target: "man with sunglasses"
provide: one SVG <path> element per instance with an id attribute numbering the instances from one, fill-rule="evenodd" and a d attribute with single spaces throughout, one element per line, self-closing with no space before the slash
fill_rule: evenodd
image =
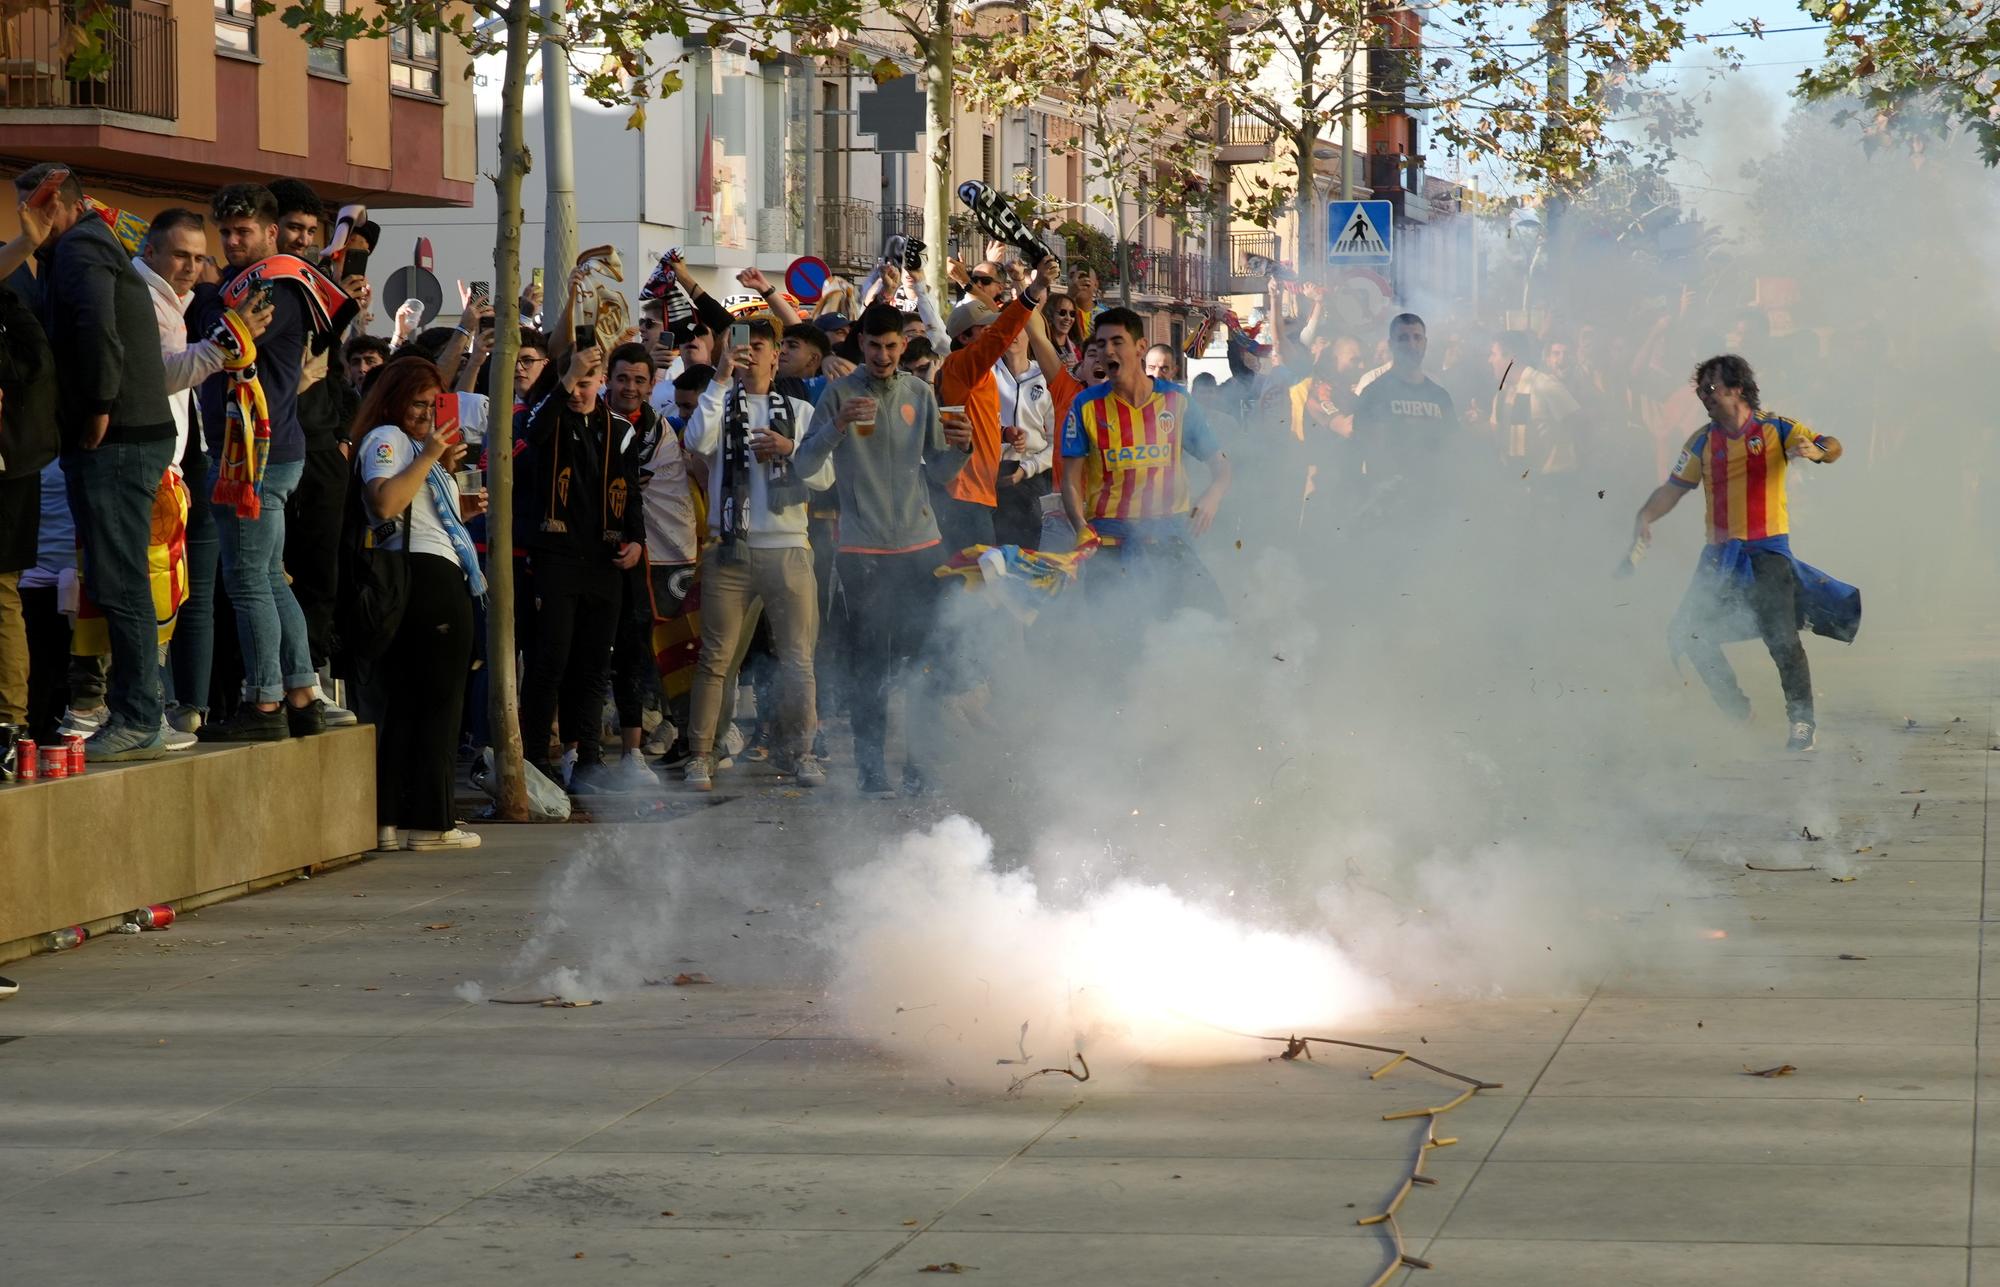
<path id="1" fill-rule="evenodd" d="M 1811 675 L 1799 634 L 1802 623 L 1845 642 L 1852 639 L 1859 623 L 1859 594 L 1794 559 L 1789 542 L 1786 477 L 1792 458 L 1828 463 L 1840 458 L 1842 444 L 1791 419 L 1762 411 L 1758 384 L 1748 363 L 1737 355 L 1709 357 L 1696 368 L 1693 385 L 1711 420 L 1689 439 L 1671 476 L 1649 496 L 1637 515 L 1628 570 L 1651 540 L 1651 526 L 1698 486 L 1704 490 L 1709 525 L 1708 542 L 1672 629 L 1675 652 L 1685 652 L 1724 712 L 1747 722 L 1751 707 L 1722 651 L 1722 643 L 1761 636 L 1778 670 L 1787 705 L 1790 752 L 1816 749 L 1816 726 Z"/>

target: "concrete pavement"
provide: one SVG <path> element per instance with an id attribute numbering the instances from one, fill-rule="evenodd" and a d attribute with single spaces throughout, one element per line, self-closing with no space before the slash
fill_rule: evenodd
<path id="1" fill-rule="evenodd" d="M 1371 1082 L 1380 1059 L 1358 1053 L 1191 1068 L 1102 1067 L 1088 1086 L 1045 1077 L 1012 1097 L 956 1089 L 841 1032 L 811 988 L 737 984 L 811 966 L 785 909 L 812 906 L 827 874 L 810 856 L 824 830 L 890 837 L 926 816 L 903 804 L 808 798 L 751 779 L 738 797 L 623 827 L 633 888 L 605 890 L 607 905 L 650 893 L 644 855 L 668 849 L 760 865 L 771 908 L 744 907 L 723 877 L 671 888 L 716 931 L 695 958 L 658 957 L 715 985 L 642 987 L 594 1009 L 494 1005 L 458 991 L 470 980 L 532 996 L 543 953 L 585 960 L 590 921 L 543 931 L 550 885 L 610 828 L 489 828 L 477 853 L 383 858 L 188 916 L 167 933 L 110 938 L 10 967 L 24 991 L 0 1007 L 0 1254 L 9 1279 L 233 1284 L 468 1282 L 875 1283 L 956 1264 L 988 1283 L 1372 1283 L 1389 1259 L 1383 1233 L 1354 1223 L 1389 1198 L 1407 1169 L 1423 1124 L 1381 1115 L 1446 1100 L 1456 1088 L 1408 1065 Z M 1431 1175 L 1400 1209 L 1409 1248 L 1436 1268 L 1397 1276 L 1434 1287 L 1564 1283 L 2000 1284 L 2000 1161 L 1983 1092 L 2000 1070 L 1982 1044 L 1995 656 L 1974 635 L 1924 643 L 1923 690 L 1886 693 L 1860 657 L 1816 650 L 1826 691 L 1886 695 L 1831 703 L 1818 759 L 1717 766 L 1676 850 L 1710 880 L 1709 898 L 1747 926 L 1672 969 L 1616 970 L 1585 995 L 1410 1006 L 1351 1033 L 1504 1084 L 1442 1118 Z M 1807 843 L 1753 789 L 1767 773 L 1814 778 L 1837 798 L 1838 833 Z"/>

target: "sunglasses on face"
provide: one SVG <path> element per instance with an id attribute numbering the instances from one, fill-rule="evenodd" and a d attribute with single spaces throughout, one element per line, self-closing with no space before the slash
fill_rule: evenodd
<path id="1" fill-rule="evenodd" d="M 999 284 L 997 279 L 990 276 L 978 274 L 973 274 L 970 279 L 972 283 L 976 285 L 989 286 Z"/>

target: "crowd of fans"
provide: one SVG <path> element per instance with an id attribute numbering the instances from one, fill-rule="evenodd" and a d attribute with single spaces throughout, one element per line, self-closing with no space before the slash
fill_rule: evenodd
<path id="1" fill-rule="evenodd" d="M 487 742 L 485 462 L 512 437 L 521 731 L 531 769 L 578 797 L 659 788 L 661 767 L 702 791 L 739 760 L 765 760 L 806 788 L 826 782 L 827 722 L 846 716 L 859 789 L 888 793 L 890 690 L 906 685 L 905 727 L 924 725 L 939 702 L 978 683 L 934 642 L 949 564 L 988 549 L 1063 557 L 1089 597 L 1139 586 L 1149 612 L 1221 603 L 1191 543 L 1209 529 L 1250 449 L 1258 498 L 1296 499 L 1305 540 L 1316 539 L 1311 515 L 1367 513 L 1450 444 L 1485 442 L 1495 465 L 1539 481 L 1577 472 L 1617 422 L 1647 434 L 1661 475 L 1700 411 L 1657 331 L 1638 352 L 1607 352 L 1594 332 L 1432 340 L 1422 317 L 1401 313 L 1367 336 L 1334 333 L 1321 291 L 1272 281 L 1267 314 L 1207 318 L 1184 352 L 1148 343 L 1142 318 L 1104 302 L 1088 265 L 1032 264 L 996 242 L 977 264 L 950 263 L 957 299 L 938 300 L 903 253 L 809 311 L 753 269 L 720 301 L 671 255 L 642 289 L 635 328 L 603 340 L 528 292 L 514 371 L 491 372 L 492 302 L 471 292 L 455 324 L 377 335 L 372 285 L 330 253 L 370 249 L 372 225 L 349 226 L 296 180 L 225 187 L 205 210 L 166 209 L 144 226 L 94 202 L 59 167 L 37 166 L 15 179 L 23 231 L 0 256 L 0 723 L 85 737 L 94 763 L 151 758 L 203 742 L 277 741 L 364 719 L 378 726 L 379 821 L 384 849 L 476 846 L 452 815 L 460 752 Z M 1221 327 L 1229 378 L 1186 372 Z M 926 791 L 926 766 L 905 737 L 900 788 Z"/>

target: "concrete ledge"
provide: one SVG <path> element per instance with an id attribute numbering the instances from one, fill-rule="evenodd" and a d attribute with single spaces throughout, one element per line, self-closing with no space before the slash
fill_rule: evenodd
<path id="1" fill-rule="evenodd" d="M 106 929 L 136 907 L 159 902 L 191 907 L 233 896 L 365 853 L 375 845 L 375 729 L 363 725 L 285 742 L 200 749 L 149 762 L 92 767 L 80 778 L 0 786 L 0 961 L 16 959 L 40 948 L 40 935 L 71 924 Z"/>

